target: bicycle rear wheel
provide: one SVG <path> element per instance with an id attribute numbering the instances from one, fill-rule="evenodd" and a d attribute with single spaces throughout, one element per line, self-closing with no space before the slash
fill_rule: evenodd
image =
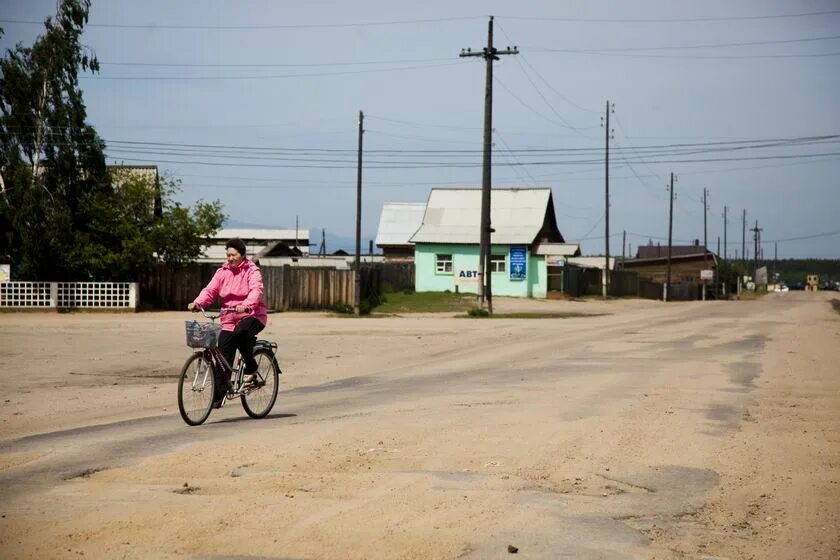
<path id="1" fill-rule="evenodd" d="M 214 368 L 212 362 L 206 358 L 204 352 L 196 352 L 187 360 L 182 369 L 178 386 L 178 404 L 180 413 L 184 421 L 189 425 L 194 426 L 202 424 L 208 417 L 212 409 L 215 386 Z"/>
<path id="2" fill-rule="evenodd" d="M 254 351 L 254 358 L 258 365 L 257 374 L 257 382 L 255 387 L 243 395 L 242 404 L 245 411 L 251 418 L 263 418 L 268 414 L 275 403 L 277 397 L 279 385 L 279 367 L 272 352 L 266 349 L 262 348 Z"/>

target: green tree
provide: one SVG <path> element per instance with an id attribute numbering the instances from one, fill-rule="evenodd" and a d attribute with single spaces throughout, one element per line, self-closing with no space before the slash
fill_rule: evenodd
<path id="1" fill-rule="evenodd" d="M 105 163 L 104 142 L 87 122 L 86 109 L 78 82 L 79 72 L 97 72 L 100 67 L 93 51 L 80 43 L 91 0 L 59 0 L 56 17 L 45 20 L 45 31 L 30 48 L 17 44 L 0 61 L 0 256 L 11 260 L 16 279 L 47 280 L 115 280 L 131 277 L 154 262 L 181 263 L 199 257 L 206 238 L 220 228 L 223 217 L 219 203 L 198 203 L 194 208 L 184 207 L 171 199 L 177 189 L 177 181 L 167 178 L 160 182 L 129 173 L 110 173 Z"/>
<path id="2" fill-rule="evenodd" d="M 224 219 L 220 203 L 199 201 L 192 207 L 184 206 L 172 199 L 178 190 L 179 181 L 166 175 L 158 180 L 157 175 L 119 166 L 110 170 L 113 196 L 89 199 L 86 212 L 92 216 L 91 229 L 96 231 L 101 242 L 87 243 L 78 257 L 95 278 L 123 279 L 144 271 L 157 262 L 174 265 L 192 262 L 202 254 L 208 238 L 220 228 Z"/>
<path id="3" fill-rule="evenodd" d="M 84 213 L 88 199 L 107 195 L 109 190 L 102 141 L 91 126 L 86 123 L 86 110 L 78 84 L 79 71 L 99 71 L 96 56 L 80 42 L 91 0 L 61 0 L 58 5 L 56 17 L 46 19 L 44 33 L 36 39 L 32 47 L 17 46 L 9 50 L 0 62 L 0 172 L 2 176 L 0 199 L 0 227 L 4 244 L 20 277 L 36 279 L 78 278 L 84 272 L 76 261 L 78 249 L 94 236 L 87 226 L 90 217 Z"/>

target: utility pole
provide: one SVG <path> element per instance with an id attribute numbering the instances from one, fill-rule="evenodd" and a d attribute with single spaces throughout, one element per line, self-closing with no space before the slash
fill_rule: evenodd
<path id="1" fill-rule="evenodd" d="M 778 250 L 778 242 L 774 242 L 774 261 L 773 265 L 774 283 L 775 281 L 775 277 L 777 273 Z"/>
<path id="2" fill-rule="evenodd" d="M 500 50 L 493 47 L 493 27 L 494 17 L 490 16 L 488 26 L 487 46 L 480 52 L 472 52 L 471 49 L 462 50 L 460 57 L 483 57 L 486 62 L 485 102 L 484 111 L 484 133 L 482 187 L 479 264 L 479 302 L 482 309 L 486 301 L 488 312 L 492 315 L 492 296 L 490 268 L 489 264 L 491 253 L 491 162 L 492 140 L 492 107 L 493 61 L 499 59 L 497 55 L 505 55 L 518 54 L 518 48 Z"/>
<path id="3" fill-rule="evenodd" d="M 760 232 L 762 231 L 758 226 L 758 222 L 756 219 L 755 227 L 750 230 L 754 232 L 754 252 L 753 256 L 754 260 L 754 269 L 753 271 L 754 281 L 757 279 L 756 276 L 760 263 L 759 249 L 760 243 Z"/>
<path id="4" fill-rule="evenodd" d="M 714 275 L 714 288 L 716 295 L 721 286 L 720 277 L 719 266 L 716 265 Z M 718 259 L 720 259 L 721 240 L 719 235 L 717 237 L 717 251 Z M 725 294 L 725 290 L 719 293 Z"/>
<path id="5" fill-rule="evenodd" d="M 322 228 L 322 239 L 321 244 L 319 250 L 319 256 L 326 256 L 325 234 L 325 229 Z"/>
<path id="6" fill-rule="evenodd" d="M 708 252 L 707 229 L 708 191 L 708 189 L 704 187 L 703 201 L 704 211 L 703 215 L 704 229 L 704 243 L 703 247 L 704 251 L 704 270 L 708 270 L 707 257 Z M 706 281 L 704 278 L 702 288 L 702 300 L 706 301 Z"/>
<path id="7" fill-rule="evenodd" d="M 707 215 L 708 205 L 707 201 L 708 195 L 708 190 L 704 187 L 704 199 L 703 197 L 704 212 L 703 216 L 704 222 L 704 252 L 707 248 Z M 704 260 L 705 262 L 705 255 Z"/>
<path id="8" fill-rule="evenodd" d="M 299 218 L 296 214 L 296 218 L 295 239 L 295 249 L 299 251 L 299 222 Z"/>
<path id="9" fill-rule="evenodd" d="M 359 111 L 358 132 L 358 149 L 357 172 L 357 194 L 356 217 L 355 270 L 354 312 L 356 316 L 360 316 L 361 285 L 360 260 L 361 215 L 362 199 L 362 165 L 363 143 L 363 135 L 364 131 L 363 124 L 364 116 L 362 110 Z"/>
<path id="10" fill-rule="evenodd" d="M 671 289 L 671 269 L 672 247 L 672 225 L 673 221 L 674 179 L 674 175 L 672 171 L 670 175 L 669 198 L 669 214 L 668 237 L 667 268 L 665 291 L 664 301 L 669 301 Z"/>
<path id="11" fill-rule="evenodd" d="M 626 230 L 623 231 L 622 240 L 622 264 L 626 259 Z"/>
<path id="12" fill-rule="evenodd" d="M 723 258 L 725 262 L 728 257 L 727 253 L 728 249 L 727 240 L 727 226 L 728 222 L 727 213 L 727 208 L 728 207 L 724 206 L 723 220 L 724 224 L 724 229 Z M 719 254 L 720 257 L 720 251 Z"/>
<path id="13" fill-rule="evenodd" d="M 605 265 L 602 284 L 603 288 L 603 297 L 607 300 L 609 287 L 610 255 L 609 210 L 610 205 L 609 196 L 609 141 L 612 134 L 609 123 L 609 114 L 614 111 L 614 104 L 612 108 L 608 100 L 606 101 L 605 120 L 603 124 L 605 131 Z"/>
<path id="14" fill-rule="evenodd" d="M 742 243 L 741 254 L 745 267 L 747 262 L 746 255 L 746 246 L 745 242 L 746 238 L 745 236 L 746 230 L 746 209 L 743 209 L 742 228 Z"/>

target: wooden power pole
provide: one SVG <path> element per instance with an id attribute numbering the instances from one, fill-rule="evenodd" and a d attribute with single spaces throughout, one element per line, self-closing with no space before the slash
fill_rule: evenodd
<path id="1" fill-rule="evenodd" d="M 506 55 L 519 54 L 516 47 L 499 50 L 493 46 L 493 29 L 494 17 L 490 16 L 488 24 L 487 46 L 481 51 L 474 52 L 470 49 L 462 50 L 460 57 L 480 57 L 486 60 L 486 70 L 484 122 L 483 164 L 480 230 L 479 268 L 479 301 L 482 309 L 486 303 L 488 311 L 492 314 L 492 296 L 490 267 L 491 245 L 491 166 L 492 144 L 492 111 L 493 61 L 499 59 L 497 55 Z"/>
<path id="2" fill-rule="evenodd" d="M 360 255 L 361 219 L 362 197 L 362 169 L 363 137 L 364 129 L 363 124 L 364 116 L 362 111 L 359 111 L 358 134 L 357 184 L 356 225 L 355 256 L 355 276 L 354 311 L 356 316 L 360 316 L 361 290 Z"/>
<path id="3" fill-rule="evenodd" d="M 674 178 L 673 171 L 670 175 L 669 198 L 669 214 L 667 264 L 666 280 L 664 301 L 669 301 L 671 294 L 671 270 L 672 248 L 672 226 L 673 222 Z"/>

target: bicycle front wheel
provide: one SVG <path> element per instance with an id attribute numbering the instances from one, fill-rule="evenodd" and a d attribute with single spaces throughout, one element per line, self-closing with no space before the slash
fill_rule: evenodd
<path id="1" fill-rule="evenodd" d="M 254 351 L 254 358 L 259 368 L 256 370 L 257 380 L 255 387 L 242 396 L 243 408 L 251 418 L 263 418 L 268 414 L 275 403 L 277 397 L 279 385 L 279 367 L 272 352 L 262 348 Z"/>
<path id="2" fill-rule="evenodd" d="M 178 404 L 180 413 L 184 421 L 191 426 L 200 425 L 207 419 L 212 409 L 215 387 L 214 367 L 211 361 L 206 358 L 203 352 L 196 352 L 187 360 L 182 369 L 178 386 Z"/>

